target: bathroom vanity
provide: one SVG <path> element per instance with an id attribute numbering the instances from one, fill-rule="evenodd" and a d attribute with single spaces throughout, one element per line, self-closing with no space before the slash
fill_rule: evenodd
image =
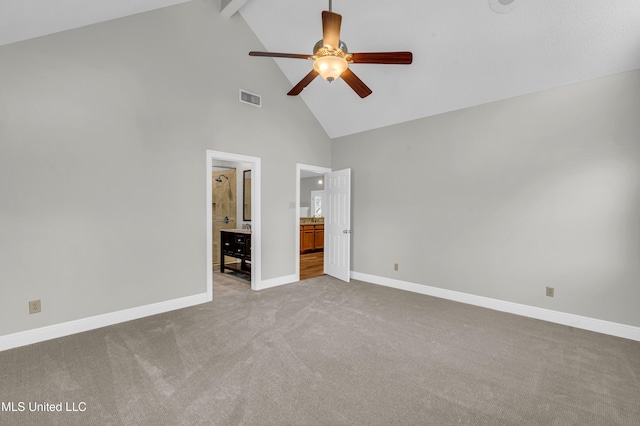
<path id="1" fill-rule="evenodd" d="M 251 274 L 251 230 L 243 229 L 223 229 L 219 232 L 221 233 L 220 272 L 224 273 L 225 269 L 230 269 L 242 273 Z M 240 259 L 239 266 L 224 265 L 225 256 Z"/>
<path id="2" fill-rule="evenodd" d="M 317 251 L 324 251 L 324 218 L 300 218 L 300 253 L 307 253 Z"/>

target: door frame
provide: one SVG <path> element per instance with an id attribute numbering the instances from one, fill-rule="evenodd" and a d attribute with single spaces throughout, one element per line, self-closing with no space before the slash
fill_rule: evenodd
<path id="1" fill-rule="evenodd" d="M 206 157 L 206 245 L 206 260 L 207 292 L 209 300 L 213 300 L 213 256 L 212 247 L 213 241 L 212 228 L 212 212 L 211 208 L 212 200 L 212 192 L 211 171 L 214 160 L 226 161 L 250 164 L 252 172 L 251 185 L 251 241 L 252 245 L 251 262 L 251 290 L 259 290 L 262 281 L 261 274 L 261 158 L 212 150 L 206 150 Z"/>
<path id="2" fill-rule="evenodd" d="M 305 171 L 322 174 L 324 180 L 324 174 L 333 171 L 329 168 L 298 163 L 296 165 L 296 192 L 295 215 L 295 237 L 296 241 L 295 248 L 295 273 L 296 281 L 300 281 L 300 219 L 299 215 L 300 207 L 300 188 L 301 172 Z"/>

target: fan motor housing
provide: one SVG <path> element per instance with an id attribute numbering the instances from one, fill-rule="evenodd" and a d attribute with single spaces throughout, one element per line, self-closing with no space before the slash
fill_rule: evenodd
<path id="1" fill-rule="evenodd" d="M 314 46 L 312 51 L 313 51 L 315 55 L 319 50 L 324 49 L 324 45 L 323 40 L 319 40 Z M 349 53 L 348 52 L 347 45 L 341 40 L 340 39 L 338 49 L 342 51 L 345 54 Z M 327 49 L 326 50 L 330 52 L 330 51 L 331 50 Z"/>

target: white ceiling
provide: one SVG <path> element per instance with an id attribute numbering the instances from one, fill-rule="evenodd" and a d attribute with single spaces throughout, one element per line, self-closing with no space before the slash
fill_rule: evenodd
<path id="1" fill-rule="evenodd" d="M 334 0 L 333 11 L 342 15 L 341 38 L 352 52 L 410 50 L 415 56 L 410 66 L 356 64 L 349 66 L 374 92 L 362 100 L 341 80 L 330 83 L 317 77 L 302 93 L 304 101 L 332 138 L 546 89 L 640 68 L 640 0 L 514 0 L 510 6 L 504 7 L 508 0 Z M 248 2 L 239 12 L 269 51 L 296 53 L 310 53 L 315 42 L 321 38 L 321 11 L 329 6 L 326 0 L 264 0 Z M 277 59 L 277 63 L 293 86 L 311 69 L 311 63 L 303 60 Z M 510 13 L 495 13 L 492 4 L 501 8 Z M 256 66 L 260 67 L 262 61 L 274 59 L 255 58 Z"/>
<path id="2" fill-rule="evenodd" d="M 397 123 L 640 68 L 640 0 L 404 0 L 400 1 L 364 0 L 334 0 L 333 11 L 343 16 L 341 38 L 352 52 L 411 50 L 415 60 L 410 66 L 354 64 L 350 67 L 374 92 L 362 100 L 341 80 L 329 83 L 318 77 L 303 91 L 301 97 L 329 135 L 333 138 Z M 188 1 L 182 0 L 1 0 L 0 5 L 0 45 L 35 37 Z M 310 53 L 315 42 L 322 37 L 321 11 L 328 9 L 328 0 L 249 0 L 239 11 L 267 50 L 291 53 Z M 311 70 L 311 61 L 277 58 L 276 62 L 293 86 Z M 264 67 L 271 58 L 252 58 L 255 67 Z M 255 45 L 250 50 L 264 50 L 263 46 Z"/>
<path id="3" fill-rule="evenodd" d="M 110 20 L 168 6 L 186 2 L 191 0 L 0 0 L 0 46 L 11 43 Z"/>

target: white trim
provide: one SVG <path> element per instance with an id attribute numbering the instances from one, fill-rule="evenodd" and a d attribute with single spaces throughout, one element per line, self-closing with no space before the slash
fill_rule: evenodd
<path id="1" fill-rule="evenodd" d="M 640 341 L 640 327 L 633 326 L 546 309 L 495 299 L 419 284 L 383 277 L 352 271 L 350 276 L 354 279 L 370 283 L 417 293 L 482 307 L 559 324 L 623 338 Z"/>
<path id="2" fill-rule="evenodd" d="M 284 276 L 266 280 L 262 281 L 261 282 L 259 287 L 254 290 L 262 290 L 283 285 L 294 283 L 299 281 L 298 276 L 291 274 L 293 275 Z"/>
<path id="3" fill-rule="evenodd" d="M 299 215 L 300 209 L 300 191 L 301 171 L 303 170 L 315 173 L 324 174 L 333 171 L 329 168 L 298 163 L 296 165 L 296 192 L 295 215 L 295 237 L 296 241 L 295 250 L 295 271 L 294 276 L 296 277 L 295 281 L 299 281 L 300 273 L 300 219 Z"/>
<path id="4" fill-rule="evenodd" d="M 212 218 L 211 206 L 212 200 L 211 168 L 213 160 L 218 160 L 243 163 L 250 163 L 252 172 L 251 187 L 251 230 L 252 247 L 251 266 L 251 290 L 257 290 L 262 289 L 261 280 L 261 158 L 256 157 L 210 150 L 206 150 L 206 222 L 206 238 L 207 242 L 206 253 L 206 259 L 207 293 L 213 298 L 213 287 Z"/>
<path id="5" fill-rule="evenodd" d="M 236 13 L 248 0 L 222 0 L 221 3 L 221 14 L 223 17 L 228 19 Z"/>
<path id="6" fill-rule="evenodd" d="M 20 332 L 7 335 L 0 336 L 0 351 L 6 350 L 87 331 L 141 318 L 201 304 L 210 301 L 207 293 L 199 294 L 152 304 L 94 316 L 86 318 Z"/>

